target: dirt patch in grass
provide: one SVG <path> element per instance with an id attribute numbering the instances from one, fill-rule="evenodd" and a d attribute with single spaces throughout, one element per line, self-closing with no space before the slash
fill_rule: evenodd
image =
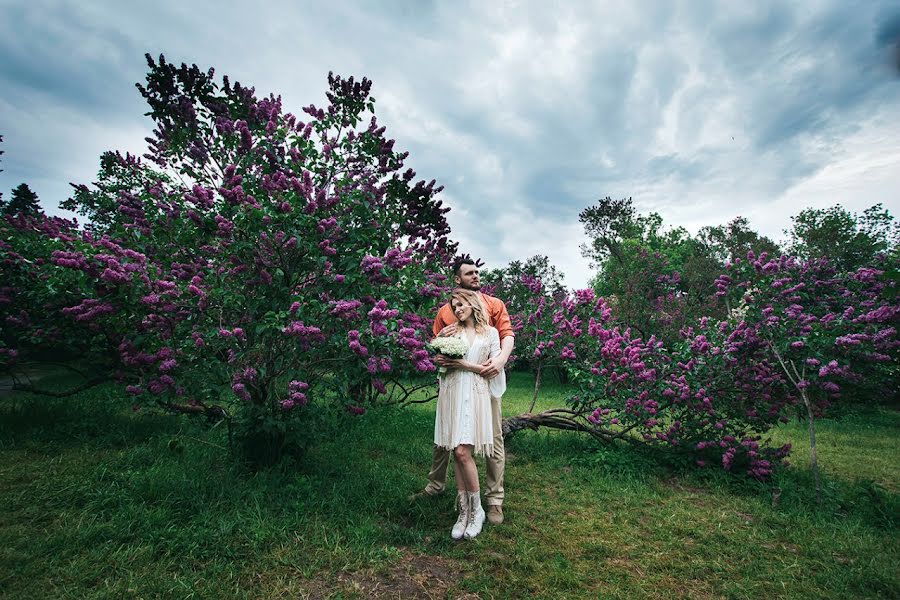
<path id="1" fill-rule="evenodd" d="M 670 476 L 662 482 L 667 486 L 675 490 L 703 496 L 708 495 L 708 490 L 703 488 L 687 484 L 676 476 Z"/>
<path id="2" fill-rule="evenodd" d="M 307 600 L 323 600 L 334 597 L 376 599 L 420 599 L 425 600 L 446 598 L 450 587 L 461 579 L 461 570 L 447 559 L 415 553 L 407 549 L 403 549 L 401 558 L 393 564 L 384 568 L 373 568 L 341 572 L 323 577 L 308 580 L 288 586 L 291 590 L 289 594 L 276 593 L 275 597 L 298 597 Z"/>
<path id="3" fill-rule="evenodd" d="M 324 600 L 328 598 L 364 598 L 368 599 L 409 598 L 426 600 L 434 598 L 446 598 L 449 588 L 461 579 L 461 574 L 452 562 L 444 558 L 415 553 L 407 549 L 401 549 L 401 558 L 390 566 L 352 571 L 344 571 L 323 576 L 318 578 L 299 581 L 285 574 L 268 574 L 270 580 L 266 586 L 266 596 L 273 598 L 301 598 L 305 600 Z M 462 595 L 453 598 L 463 599 L 468 596 Z"/>
<path id="4" fill-rule="evenodd" d="M 378 571 L 368 569 L 350 573 L 342 573 L 337 577 L 338 585 L 351 593 L 357 593 L 366 598 L 409 598 L 422 599 L 445 598 L 449 587 L 458 580 L 460 574 L 450 561 L 443 558 L 419 554 L 404 550 L 403 558 L 386 570 Z"/>

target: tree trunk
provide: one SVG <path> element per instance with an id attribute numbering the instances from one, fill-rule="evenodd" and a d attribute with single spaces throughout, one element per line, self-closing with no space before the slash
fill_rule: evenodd
<path id="1" fill-rule="evenodd" d="M 800 392 L 807 410 L 807 418 L 809 427 L 810 443 L 810 466 L 814 476 L 817 503 L 821 505 L 821 487 L 820 478 L 817 461 L 817 452 L 816 448 L 814 416 L 811 403 L 805 389 Z"/>
<path id="2" fill-rule="evenodd" d="M 539 361 L 537 365 L 537 370 L 535 378 L 535 383 L 532 401 L 530 406 L 527 412 L 532 413 L 534 409 L 538 395 L 541 383 L 542 369 L 542 361 Z"/>

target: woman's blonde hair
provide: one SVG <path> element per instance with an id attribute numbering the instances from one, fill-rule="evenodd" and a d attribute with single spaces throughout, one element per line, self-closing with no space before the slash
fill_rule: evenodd
<path id="1" fill-rule="evenodd" d="M 487 310 L 482 299 L 480 294 L 463 288 L 458 288 L 453 290 L 451 297 L 451 301 L 455 299 L 472 307 L 473 317 L 476 332 L 483 333 L 490 324 Z M 451 309 L 453 308 L 451 302 Z"/>

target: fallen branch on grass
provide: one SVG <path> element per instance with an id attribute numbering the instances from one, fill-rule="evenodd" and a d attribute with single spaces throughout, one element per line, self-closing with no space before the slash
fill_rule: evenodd
<path id="1" fill-rule="evenodd" d="M 512 417 L 503 420 L 502 427 L 503 437 L 507 438 L 519 431 L 526 429 L 537 430 L 541 427 L 569 431 L 583 432 L 601 441 L 608 442 L 614 439 L 624 439 L 634 442 L 641 442 L 636 438 L 627 434 L 629 430 L 614 431 L 601 428 L 590 423 L 581 412 L 564 408 L 555 408 L 537 414 L 525 413 Z"/>

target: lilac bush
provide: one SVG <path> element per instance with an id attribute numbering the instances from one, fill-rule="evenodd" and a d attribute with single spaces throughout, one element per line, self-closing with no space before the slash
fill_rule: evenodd
<path id="1" fill-rule="evenodd" d="M 0 368 L 8 372 L 30 357 L 39 355 L 46 359 L 51 357 L 48 349 L 53 348 L 52 356 L 54 360 L 66 360 L 90 349 L 78 323 L 71 317 L 62 318 L 62 310 L 70 308 L 70 292 L 79 293 L 80 278 L 73 273 L 58 273 L 58 277 L 52 277 L 46 270 L 50 262 L 50 253 L 60 245 L 77 240 L 77 222 L 56 217 L 50 218 L 42 214 L 16 214 L 0 218 L 0 273 L 2 280 L 0 292 Z"/>
<path id="2" fill-rule="evenodd" d="M 16 270 L 19 282 L 46 281 L 51 320 L 79 330 L 96 357 L 102 356 L 137 404 L 151 402 L 176 411 L 229 414 L 251 434 L 278 440 L 310 402 L 338 402 L 357 414 L 378 397 L 402 392 L 399 380 L 435 370 L 423 346 L 431 323 L 418 315 L 429 314 L 446 278 L 441 272 L 455 254 L 436 182 L 414 182 L 415 176 L 375 118 L 370 81 L 329 75 L 326 107 L 305 106 L 302 118 L 283 111 L 280 96 L 257 97 L 254 90 L 225 78 L 217 85 L 213 72 L 148 58 L 147 83 L 137 86 L 148 103 L 156 127 L 144 158 L 112 152 L 103 155 L 96 185 L 79 185 L 64 206 L 88 219 L 83 229 L 67 224 L 65 234 L 54 233 L 51 219 L 35 226 L 6 221 L 0 254 L 5 274 Z M 26 340 L 25 331 L 7 340 Z M 5 355 L 19 350 L 8 345 Z"/>
<path id="3" fill-rule="evenodd" d="M 784 381 L 789 394 L 802 402 L 809 426 L 811 449 L 811 464 L 819 491 L 814 422 L 849 388 L 857 396 L 892 394 L 896 381 L 899 340 L 896 329 L 900 320 L 900 306 L 896 299 L 895 281 L 885 276 L 886 269 L 896 269 L 896 260 L 882 254 L 873 265 L 848 272 L 839 271 L 826 259 L 800 261 L 789 257 L 769 258 L 766 252 L 756 256 L 751 250 L 744 261 L 737 259 L 717 281 L 718 294 L 730 300 L 733 316 L 763 350 Z"/>
<path id="4" fill-rule="evenodd" d="M 764 478 L 770 474 L 774 463 L 787 455 L 789 448 L 767 448 L 762 436 L 780 421 L 786 421 L 791 399 L 783 394 L 782 376 L 759 354 L 749 369 L 736 369 L 733 353 L 744 341 L 741 328 L 702 319 L 697 328 L 684 329 L 681 342 L 667 345 L 653 335 L 644 340 L 631 329 L 615 325 L 611 306 L 589 290 L 580 290 L 556 303 L 551 318 L 553 328 L 534 351 L 565 362 L 577 390 L 564 408 L 553 409 L 537 415 L 524 415 L 510 420 L 508 431 L 526 427 L 545 426 L 584 431 L 603 441 L 619 439 L 638 445 L 664 446 L 674 452 L 689 455 L 701 466 L 719 464 L 727 470 L 742 469 L 753 477 Z"/>
<path id="5" fill-rule="evenodd" d="M 780 422 L 786 422 L 798 404 L 806 408 L 812 435 L 814 422 L 842 392 L 842 387 L 866 381 L 889 387 L 895 379 L 898 343 L 896 329 L 900 309 L 883 270 L 868 268 L 840 275 L 825 260 L 801 263 L 785 256 L 773 261 L 750 253 L 748 261 L 738 261 L 716 280 L 719 297 L 733 308 L 726 319 L 700 318 L 695 325 L 681 328 L 679 340 L 670 343 L 615 324 L 612 307 L 590 290 L 580 290 L 521 318 L 550 324 L 538 329 L 544 339 L 535 342 L 534 355 L 565 363 L 578 389 L 565 408 L 514 417 L 505 424 L 507 432 L 542 426 L 584 431 L 603 441 L 619 439 L 636 444 L 659 446 L 689 456 L 700 466 L 718 465 L 729 471 L 740 470 L 755 478 L 765 480 L 789 453 L 790 446 L 769 447 L 766 434 Z"/>

